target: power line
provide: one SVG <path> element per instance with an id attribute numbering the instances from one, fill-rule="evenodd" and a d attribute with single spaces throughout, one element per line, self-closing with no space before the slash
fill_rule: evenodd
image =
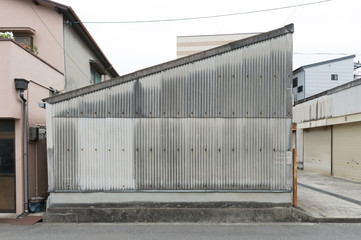
<path id="1" fill-rule="evenodd" d="M 332 1 L 334 0 L 324 0 L 322 1 L 321 1 L 306 3 L 294 5 L 287 6 L 274 8 L 265 9 L 249 11 L 245 12 L 233 13 L 216 15 L 206 16 L 197 17 L 179 18 L 167 19 L 145 20 L 141 20 L 119 21 L 88 21 L 82 22 L 84 21 L 78 21 L 70 22 L 70 24 L 84 23 L 85 24 L 127 24 L 144 23 L 148 23 L 169 22 L 181 21 L 194 20 L 207 19 L 214 18 L 227 17 L 231 16 L 242 15 L 258 13 L 265 12 L 274 11 L 292 8 L 305 6 L 323 3 Z"/>
<path id="2" fill-rule="evenodd" d="M 294 10 L 288 17 L 284 22 L 285 25 L 286 23 L 294 14 L 297 10 L 298 10 L 299 6 L 294 9 Z M 303 1 L 303 0 L 301 0 L 300 3 L 301 5 Z"/>
<path id="3" fill-rule="evenodd" d="M 34 12 L 42 23 L 46 29 L 50 34 L 57 44 L 63 51 L 66 56 L 71 60 L 74 65 L 79 71 L 83 76 L 84 80 L 89 81 L 90 81 L 87 74 L 86 74 L 76 62 L 77 61 L 73 60 L 71 56 L 67 53 L 62 45 L 54 35 L 47 25 L 43 20 L 36 10 L 33 8 L 32 3 L 29 2 L 29 5 Z M 65 73 L 64 76 L 66 79 Z M 64 85 L 64 89 L 65 91 L 65 87 Z"/>

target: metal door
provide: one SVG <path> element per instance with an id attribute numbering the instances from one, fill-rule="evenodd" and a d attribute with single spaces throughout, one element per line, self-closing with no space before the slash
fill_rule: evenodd
<path id="1" fill-rule="evenodd" d="M 361 123 L 356 123 L 335 125 L 333 128 L 333 172 L 334 176 L 345 178 L 361 182 Z"/>
<path id="2" fill-rule="evenodd" d="M 304 129 L 304 169 L 308 171 L 312 171 L 327 175 L 331 175 L 331 127 L 327 126 L 328 127 L 320 127 L 308 129 Z"/>

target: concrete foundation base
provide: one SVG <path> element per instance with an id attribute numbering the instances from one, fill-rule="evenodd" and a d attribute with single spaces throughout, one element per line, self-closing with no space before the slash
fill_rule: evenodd
<path id="1" fill-rule="evenodd" d="M 187 203 L 193 203 L 198 202 L 202 203 L 217 202 L 223 202 L 246 203 L 253 202 L 279 204 L 292 204 L 292 192 L 170 192 L 164 191 L 162 192 L 87 192 L 83 193 L 77 192 L 70 192 L 62 193 L 58 192 L 54 193 L 50 193 L 49 200 L 49 206 L 53 204 L 99 204 L 108 203 L 112 204 L 137 202 L 170 203 L 178 202 Z"/>
<path id="2" fill-rule="evenodd" d="M 49 207 L 44 217 L 44 222 L 72 222 L 76 223 L 83 222 L 164 222 L 202 222 L 225 223 L 254 222 L 315 222 L 315 219 L 301 211 L 294 208 L 287 204 L 237 203 L 226 203 L 211 203 L 133 203 L 111 204 L 98 204 L 94 205 L 86 204 L 79 205 L 61 204 L 54 204 Z"/>

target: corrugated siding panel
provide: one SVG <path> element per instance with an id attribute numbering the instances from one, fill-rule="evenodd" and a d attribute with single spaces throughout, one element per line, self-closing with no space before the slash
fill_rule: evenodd
<path id="1" fill-rule="evenodd" d="M 79 148 L 76 150 L 79 154 L 79 166 L 78 170 L 79 174 L 79 189 L 82 190 L 89 189 L 98 190 L 102 190 L 107 184 L 106 180 L 108 175 L 105 169 L 110 170 L 107 165 L 108 161 L 106 154 L 107 154 L 107 145 L 105 127 L 105 119 L 97 119 L 85 118 L 83 119 L 79 119 L 78 126 L 78 132 L 77 132 Z"/>
<path id="2" fill-rule="evenodd" d="M 346 89 L 340 91 L 329 95 L 325 95 L 320 97 L 316 99 L 310 100 L 300 104 L 296 105 L 293 109 L 293 121 L 299 123 L 315 120 L 327 118 L 338 117 L 347 115 L 356 114 L 361 112 L 361 104 L 354 104 L 361 101 L 361 97 L 360 93 L 361 89 L 361 85 L 357 85 L 350 88 Z"/>
<path id="3" fill-rule="evenodd" d="M 78 123 L 79 128 L 77 134 L 79 138 L 79 164 L 78 169 L 79 173 L 79 190 L 117 190 L 134 189 L 133 164 L 133 154 L 134 152 L 132 135 L 132 119 L 101 119 L 81 118 Z"/>
<path id="4" fill-rule="evenodd" d="M 292 120 L 246 119 L 138 119 L 138 123 L 136 142 L 136 166 L 137 170 L 136 179 L 138 190 L 267 190 L 277 190 L 290 189 L 290 179 L 288 174 L 291 168 L 290 155 L 290 128 L 285 131 L 285 126 L 290 126 Z"/>
<path id="5" fill-rule="evenodd" d="M 135 81 L 131 82 L 125 83 L 121 85 L 114 86 L 108 89 L 107 102 L 107 115 L 102 117 L 115 118 L 131 118 L 135 116 L 135 96 L 134 92 L 135 86 Z"/>
<path id="6" fill-rule="evenodd" d="M 291 79 L 290 75 L 291 63 L 291 52 L 292 48 L 290 36 L 286 35 L 278 38 L 273 41 L 266 41 L 255 44 L 246 51 L 238 49 L 219 55 L 147 76 L 136 80 L 59 103 L 55 104 L 54 111 L 54 117 L 119 118 L 127 118 L 131 117 L 144 118 L 185 118 L 189 117 L 200 118 L 285 118 L 291 117 Z"/>
<path id="7" fill-rule="evenodd" d="M 68 118 L 54 121 L 55 128 L 68 128 L 67 134 L 63 134 L 63 142 L 59 142 L 56 160 L 57 190 L 110 191 L 133 190 L 289 190 L 291 186 L 290 171 L 291 167 L 290 142 L 290 128 L 284 128 L 291 125 L 291 119 L 190 119 L 136 119 L 134 124 L 132 119 L 74 119 Z"/>
<path id="8" fill-rule="evenodd" d="M 55 171 L 59 176 L 56 180 L 56 191 L 76 190 L 80 191 L 167 190 L 276 190 L 287 191 L 291 189 L 291 99 L 292 45 L 291 33 L 283 36 L 170 69 L 109 88 L 90 93 L 76 98 L 54 104 L 53 112 L 55 135 Z M 69 159 L 65 154 L 68 148 L 77 149 Z"/>
<path id="9" fill-rule="evenodd" d="M 78 124 L 78 120 L 75 118 L 60 118 L 53 120 L 54 132 L 54 161 L 55 189 L 70 190 L 78 190 Z"/>

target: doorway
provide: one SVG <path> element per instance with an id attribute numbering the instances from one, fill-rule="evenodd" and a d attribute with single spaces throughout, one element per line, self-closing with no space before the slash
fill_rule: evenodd
<path id="1" fill-rule="evenodd" d="M 0 212 L 15 212 L 15 175 L 15 133 L 14 129 L 15 121 L 11 119 L 0 119 Z"/>

